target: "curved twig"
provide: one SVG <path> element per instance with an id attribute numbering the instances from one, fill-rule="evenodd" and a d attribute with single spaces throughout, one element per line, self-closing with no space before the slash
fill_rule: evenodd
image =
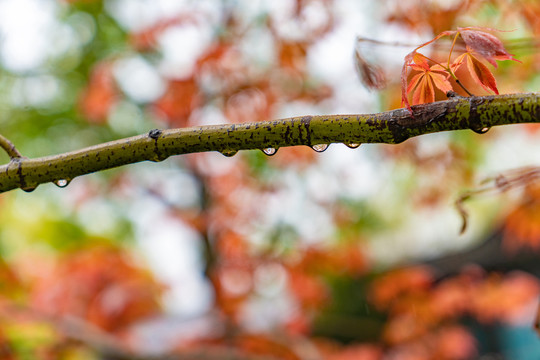
<path id="1" fill-rule="evenodd" d="M 60 186 L 65 186 L 75 177 L 99 171 L 142 161 L 162 161 L 170 156 L 197 152 L 218 151 L 230 157 L 240 150 L 259 149 L 270 155 L 276 152 L 267 150 L 288 146 L 307 145 L 319 150 L 321 144 L 344 143 L 354 147 L 362 143 L 375 143 L 398 144 L 412 137 L 435 132 L 468 129 L 483 133 L 493 126 L 523 123 L 540 122 L 540 93 L 530 93 L 479 97 L 456 97 L 445 101 L 413 106 L 414 117 L 406 108 L 374 114 L 302 116 L 256 123 L 209 126 L 163 130 L 152 130 L 146 134 L 118 140 L 62 154 L 31 159 L 14 157 L 10 163 L 0 167 L 0 193 L 17 188 L 30 191 L 42 183 L 55 182 Z"/>
<path id="2" fill-rule="evenodd" d="M 4 137 L 4 136 L 0 135 L 0 146 L 10 157 L 10 159 L 18 158 L 22 158 L 22 157 L 21 153 L 17 150 L 15 146 L 11 141 Z"/>
<path id="3" fill-rule="evenodd" d="M 503 172 L 494 177 L 488 178 L 481 182 L 483 186 L 463 192 L 455 202 L 455 205 L 462 219 L 462 226 L 460 232 L 461 235 L 465 232 L 468 226 L 468 213 L 465 207 L 465 202 L 472 198 L 485 194 L 496 192 L 505 192 L 511 189 L 524 186 L 538 180 L 540 177 L 540 167 L 523 167 Z"/>

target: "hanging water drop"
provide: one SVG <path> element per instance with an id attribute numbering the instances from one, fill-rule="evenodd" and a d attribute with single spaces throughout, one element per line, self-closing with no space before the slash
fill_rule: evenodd
<path id="1" fill-rule="evenodd" d="M 265 155 L 272 156 L 276 154 L 277 150 L 276 148 L 268 147 L 270 148 L 266 148 L 262 149 L 262 151 Z"/>
<path id="2" fill-rule="evenodd" d="M 161 162 L 167 159 L 168 157 L 169 156 L 158 154 L 160 155 L 157 155 L 150 159 L 149 160 L 153 162 Z"/>
<path id="3" fill-rule="evenodd" d="M 480 128 L 472 128 L 471 130 L 475 132 L 476 133 L 480 134 L 484 134 L 488 132 L 490 129 L 490 127 L 484 127 Z"/>
<path id="4" fill-rule="evenodd" d="M 69 179 L 60 179 L 55 181 L 54 180 L 54 184 L 59 187 L 62 188 L 64 188 L 68 186 L 71 180 Z"/>
<path id="5" fill-rule="evenodd" d="M 227 157 L 231 157 L 237 154 L 238 151 L 237 150 L 227 149 L 222 151 L 221 150 L 222 155 L 226 156 Z"/>
<path id="6" fill-rule="evenodd" d="M 358 147 L 362 144 L 358 143 L 346 143 L 345 145 L 350 148 L 353 149 L 359 148 Z"/>
<path id="7" fill-rule="evenodd" d="M 23 187 L 20 188 L 24 191 L 28 193 L 33 192 L 37 187 L 37 185 L 33 186 L 34 185 L 27 185 Z"/>
<path id="8" fill-rule="evenodd" d="M 312 148 L 314 150 L 317 152 L 323 152 L 330 146 L 327 144 L 315 144 L 317 145 L 313 145 Z"/>

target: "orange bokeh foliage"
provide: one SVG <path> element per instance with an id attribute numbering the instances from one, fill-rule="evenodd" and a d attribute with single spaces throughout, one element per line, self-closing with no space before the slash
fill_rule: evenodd
<path id="1" fill-rule="evenodd" d="M 421 266 L 405 268 L 388 272 L 374 281 L 371 292 L 372 302 L 378 307 L 382 309 L 386 309 L 401 295 L 413 291 L 421 291 L 429 289 L 434 280 L 433 276 L 429 268 Z"/>
<path id="2" fill-rule="evenodd" d="M 436 282 L 426 281 L 424 273 L 420 272 L 413 276 L 421 280 L 412 281 L 412 286 L 400 283 L 393 285 L 399 281 L 405 281 L 403 269 L 400 273 L 387 275 L 375 281 L 372 290 L 372 301 L 381 301 L 389 316 L 383 334 L 384 341 L 391 346 L 398 347 L 414 345 L 416 349 L 420 343 L 424 347 L 434 342 L 441 344 L 426 352 L 432 355 L 435 348 L 439 351 L 444 347 L 451 349 L 454 342 L 464 347 L 454 349 L 455 357 L 450 350 L 445 357 L 429 355 L 428 359 L 466 359 L 475 348 L 473 339 L 463 328 L 456 329 L 454 323 L 464 316 L 471 316 L 483 323 L 504 322 L 514 324 L 519 324 L 526 320 L 524 310 L 536 300 L 539 294 L 540 284 L 535 277 L 526 273 L 516 271 L 505 275 L 499 274 L 487 274 L 477 267 L 466 268 L 458 275 Z M 435 341 L 432 336 L 440 331 L 445 335 Z M 447 325 L 456 331 L 447 332 Z M 412 270 L 407 270 L 409 274 L 414 274 Z"/>
<path id="3" fill-rule="evenodd" d="M 191 78 L 180 80 L 171 80 L 169 83 L 165 92 L 153 105 L 154 108 L 158 116 L 163 115 L 169 124 L 173 127 L 183 127 L 188 125 L 189 117 L 194 109 L 200 106 L 202 101 L 201 95 L 199 91 L 199 87 L 195 79 L 192 76 Z"/>
<path id="4" fill-rule="evenodd" d="M 401 360 L 465 360 L 473 358 L 476 354 L 476 342 L 474 338 L 464 327 L 457 325 L 447 325 L 425 334 L 411 342 L 404 343 L 390 349 L 384 359 Z M 407 334 L 408 330 L 404 327 L 403 331 Z"/>
<path id="5" fill-rule="evenodd" d="M 22 285 L 20 279 L 18 275 L 10 265 L 4 259 L 0 257 L 0 294 L 15 294 L 17 289 Z"/>
<path id="6" fill-rule="evenodd" d="M 508 214 L 505 221 L 504 234 L 503 233 L 504 240 L 503 244 L 505 249 L 511 252 L 515 252 L 522 248 L 528 249 L 536 251 L 540 250 L 540 185 L 534 182 L 527 185 L 524 191 L 522 200 L 516 208 Z"/>
<path id="7" fill-rule="evenodd" d="M 276 96 L 267 82 L 265 83 L 252 84 L 254 86 L 247 88 L 240 88 L 234 93 L 226 99 L 226 103 L 224 111 L 227 118 L 230 122 L 236 123 L 255 122 L 264 121 L 272 117 Z"/>
<path id="8" fill-rule="evenodd" d="M 281 68 L 292 70 L 299 73 L 305 73 L 307 61 L 306 60 L 307 50 L 310 44 L 306 42 L 296 41 L 281 41 L 279 45 L 278 53 L 279 63 L 278 63 Z"/>
<path id="9" fill-rule="evenodd" d="M 109 111 L 119 98 L 119 93 L 113 78 L 112 67 L 112 63 L 108 62 L 103 62 L 93 68 L 90 75 L 86 89 L 81 94 L 79 100 L 79 108 L 82 113 L 89 122 L 97 124 L 101 124 L 106 123 Z"/>
<path id="10" fill-rule="evenodd" d="M 304 250 L 301 261 L 299 262 L 298 266 L 314 273 L 329 273 L 350 276 L 356 276 L 364 274 L 369 268 L 369 262 L 361 248 L 357 243 L 347 243 L 349 244 L 338 245 L 330 249 L 311 247 Z"/>
<path id="11" fill-rule="evenodd" d="M 521 272 L 515 271 L 504 276 L 493 274 L 486 278 L 484 282 L 474 289 L 470 298 L 470 312 L 478 319 L 483 322 L 504 321 L 508 323 L 519 323 L 523 321 L 523 310 L 529 304 L 536 301 L 540 292 L 540 283 L 534 276 Z"/>
<path id="12" fill-rule="evenodd" d="M 316 345 L 323 358 L 329 360 L 356 360 L 360 359 L 365 360 L 378 360 L 383 359 L 383 351 L 382 347 L 374 344 L 357 344 L 341 345 L 328 341 L 324 341 L 321 339 L 317 339 Z"/>
<path id="13" fill-rule="evenodd" d="M 253 267 L 249 264 L 224 264 L 222 265 L 216 265 L 209 277 L 213 284 L 215 295 L 215 306 L 227 317 L 228 321 L 236 323 L 238 314 L 242 308 L 244 303 L 253 291 Z"/>
<path id="14" fill-rule="evenodd" d="M 72 316 L 81 318 L 108 331 L 118 331 L 140 320 L 160 313 L 161 309 L 159 299 L 164 288 L 155 281 L 150 274 L 134 265 L 120 249 L 101 247 L 97 246 L 92 248 L 85 248 L 72 253 L 66 253 L 58 260 L 57 265 L 52 271 L 36 281 L 31 292 L 32 304 L 33 308 L 45 314 L 60 316 Z"/>
<path id="15" fill-rule="evenodd" d="M 257 335 L 249 335 L 245 334 L 236 338 L 235 341 L 236 345 L 243 351 L 249 354 L 258 355 L 268 355 L 277 359 L 290 360 L 301 360 L 301 358 L 297 355 L 292 347 L 286 342 L 282 342 L 272 339 L 267 334 Z"/>
<path id="16" fill-rule="evenodd" d="M 3 331 L 0 330 L 0 359 L 7 360 L 17 360 L 18 358 L 12 348 L 12 345 L 6 337 Z"/>
<path id="17" fill-rule="evenodd" d="M 256 261 L 249 253 L 249 249 L 244 237 L 230 229 L 224 229 L 215 233 L 215 246 L 214 250 L 217 257 L 209 275 L 211 281 L 214 287 L 216 302 L 216 306 L 234 322 L 240 309 L 253 290 L 253 273 Z"/>
<path id="18" fill-rule="evenodd" d="M 295 298 L 303 308 L 310 309 L 320 309 L 329 299 L 329 289 L 323 280 L 317 275 L 306 272 L 301 268 L 288 268 L 288 285 Z"/>
<path id="19" fill-rule="evenodd" d="M 530 27 L 533 33 L 540 36 L 540 3 L 535 0 L 526 0 L 522 2 L 521 0 L 519 9 L 523 17 L 526 21 Z"/>
<path id="20" fill-rule="evenodd" d="M 244 237 L 230 229 L 222 231 L 216 239 L 215 247 L 220 256 L 221 261 L 232 263 L 245 263 L 252 259 L 249 253 L 249 247 Z"/>
<path id="21" fill-rule="evenodd" d="M 446 359 L 450 360 L 469 359 L 476 354 L 476 341 L 472 334 L 462 327 L 457 325 L 450 325 L 442 328 L 438 330 L 434 337 L 432 347 L 434 355 L 433 354 L 433 359 Z"/>
<path id="22" fill-rule="evenodd" d="M 448 29 L 453 28 L 456 21 L 459 16 L 467 12 L 473 3 L 478 1 L 464 0 L 453 2 L 451 6 L 443 6 L 435 2 L 430 2 L 427 5 L 425 0 L 416 0 L 403 3 L 399 3 L 392 9 L 387 17 L 388 22 L 395 22 L 406 26 L 409 28 L 421 30 L 427 26 L 436 34 Z"/>
<path id="23" fill-rule="evenodd" d="M 183 14 L 172 18 L 163 20 L 154 25 L 137 32 L 131 33 L 129 35 L 129 43 L 138 51 L 143 52 L 155 50 L 157 45 L 159 36 L 170 27 L 180 25 L 197 23 L 194 17 L 187 14 Z"/>

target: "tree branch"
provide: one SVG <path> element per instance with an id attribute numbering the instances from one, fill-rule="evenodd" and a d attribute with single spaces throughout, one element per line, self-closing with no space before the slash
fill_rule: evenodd
<path id="1" fill-rule="evenodd" d="M 208 126 L 163 130 L 152 130 L 147 134 L 118 140 L 62 154 L 31 159 L 15 157 L 7 164 L 0 166 L 0 193 L 21 187 L 24 191 L 32 191 L 41 183 L 54 182 L 59 186 L 65 186 L 75 177 L 103 170 L 147 160 L 152 161 L 161 161 L 173 155 L 210 151 L 218 151 L 230 157 L 240 150 L 277 148 L 289 146 L 306 145 L 311 147 L 322 144 L 339 143 L 351 144 L 372 143 L 398 144 L 412 137 L 435 132 L 469 129 L 482 133 L 493 126 L 509 124 L 540 122 L 540 93 L 529 93 L 480 97 L 454 98 L 445 101 L 413 106 L 414 118 L 405 108 L 375 114 L 302 116 L 256 123 Z"/>

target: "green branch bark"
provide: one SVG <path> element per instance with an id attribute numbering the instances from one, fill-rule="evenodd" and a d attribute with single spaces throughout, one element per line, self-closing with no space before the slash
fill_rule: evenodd
<path id="1" fill-rule="evenodd" d="M 4 149 L 10 148 L 11 162 L 0 167 L 0 193 L 18 188 L 29 192 L 42 183 L 53 182 L 60 186 L 65 186 L 75 177 L 111 168 L 143 161 L 161 161 L 173 155 L 210 151 L 218 151 L 230 157 L 240 150 L 275 148 L 303 145 L 312 146 L 321 144 L 340 143 L 350 144 L 375 143 L 398 144 L 412 137 L 435 132 L 470 129 L 480 133 L 493 126 L 523 123 L 540 122 L 540 93 L 529 93 L 496 96 L 457 98 L 413 107 L 414 117 L 405 108 L 375 114 L 302 116 L 257 123 L 209 126 L 162 130 L 152 130 L 146 134 L 114 141 L 58 155 L 30 159 L 20 156 L 6 141 Z"/>

